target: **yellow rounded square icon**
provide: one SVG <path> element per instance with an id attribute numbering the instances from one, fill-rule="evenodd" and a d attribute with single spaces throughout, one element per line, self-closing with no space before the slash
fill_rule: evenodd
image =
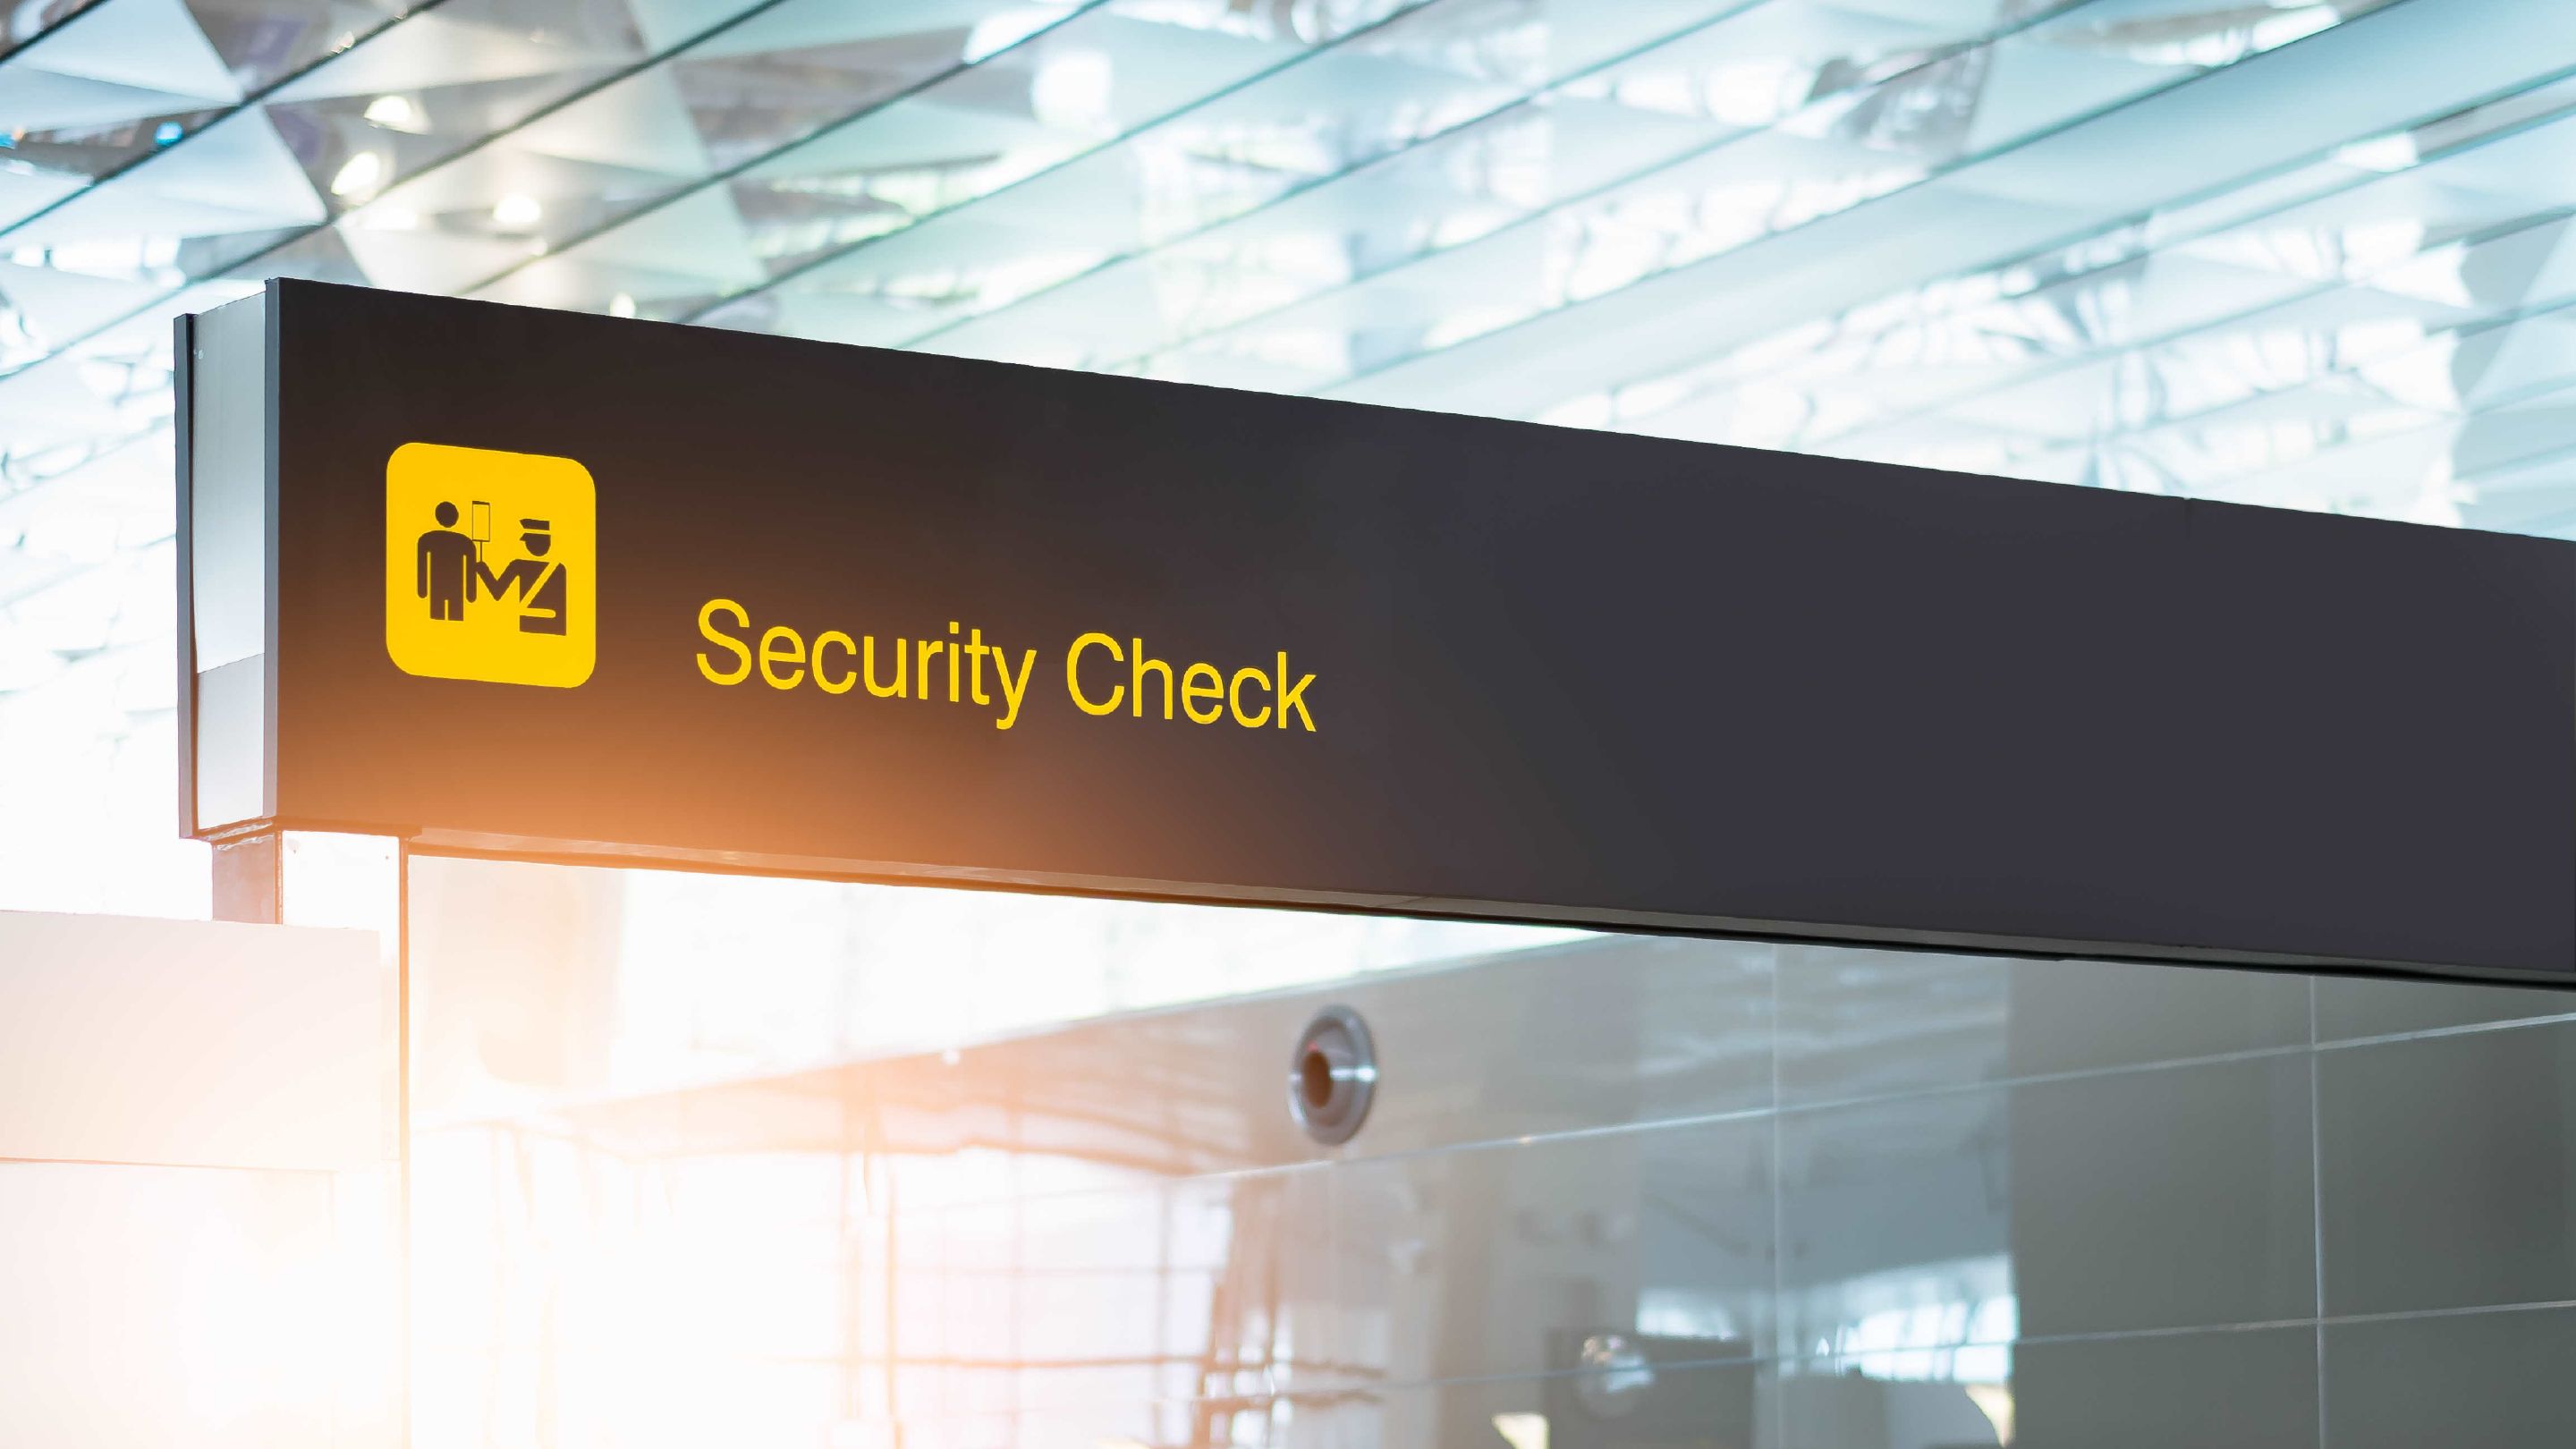
<path id="1" fill-rule="evenodd" d="M 414 442 L 393 451 L 386 469 L 385 640 L 392 662 L 411 675 L 569 688 L 588 680 L 596 660 L 597 537 L 595 484 L 584 466 L 569 458 Z"/>

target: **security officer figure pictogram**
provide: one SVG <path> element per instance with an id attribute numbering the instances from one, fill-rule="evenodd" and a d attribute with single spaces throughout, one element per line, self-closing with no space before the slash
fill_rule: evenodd
<path id="1" fill-rule="evenodd" d="M 521 541 L 527 556 L 512 560 L 496 575 L 478 556 L 474 561 L 469 599 L 478 588 L 498 603 L 514 589 L 519 590 L 519 630 L 528 633 L 562 635 L 568 630 L 567 566 L 545 558 L 551 545 L 549 520 L 529 518 L 521 520 Z"/>

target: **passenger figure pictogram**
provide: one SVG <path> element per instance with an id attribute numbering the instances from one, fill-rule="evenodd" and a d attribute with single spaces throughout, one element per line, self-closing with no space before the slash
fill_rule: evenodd
<path id="1" fill-rule="evenodd" d="M 452 502 L 441 501 L 433 512 L 439 527 L 420 534 L 416 552 L 416 595 L 427 600 L 432 620 L 463 621 L 465 604 L 472 593 L 473 572 L 481 567 L 473 541 L 453 527 L 460 515 Z"/>

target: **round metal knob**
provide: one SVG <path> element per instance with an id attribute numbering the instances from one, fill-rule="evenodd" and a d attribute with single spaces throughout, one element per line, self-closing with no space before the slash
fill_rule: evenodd
<path id="1" fill-rule="evenodd" d="M 1320 1011 L 1305 1028 L 1291 1057 L 1287 1085 L 1291 1114 L 1312 1140 L 1334 1146 L 1349 1141 L 1362 1126 L 1371 1104 L 1378 1073 L 1374 1044 L 1362 1018 L 1350 1008 L 1336 1005 Z"/>

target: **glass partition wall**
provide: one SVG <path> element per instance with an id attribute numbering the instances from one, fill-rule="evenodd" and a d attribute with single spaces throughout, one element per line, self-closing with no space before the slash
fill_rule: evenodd
<path id="1" fill-rule="evenodd" d="M 2576 1354 L 2576 996 L 2208 970 L 1601 935 L 1535 928 L 422 858 L 411 862 L 413 1424 L 420 1449 L 460 1446 L 1571 1446 L 2522 1445 L 2576 1437 L 2576 1395 L 2543 1366 Z M 1353 1008 L 1375 1047 L 1376 1096 L 1347 1144 L 1315 1141 L 1289 1109 L 1299 1033 L 1328 1005 Z"/>

